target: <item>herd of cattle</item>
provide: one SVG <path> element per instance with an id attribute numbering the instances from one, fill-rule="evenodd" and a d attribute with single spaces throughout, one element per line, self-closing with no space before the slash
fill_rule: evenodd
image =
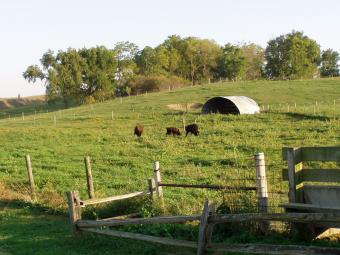
<path id="1" fill-rule="evenodd" d="M 196 136 L 200 135 L 199 134 L 198 124 L 191 124 L 186 126 L 185 125 L 186 136 L 190 133 Z M 171 135 L 176 136 L 174 135 L 180 136 L 181 134 L 180 130 L 178 128 L 174 127 L 167 127 L 166 130 L 166 135 Z M 137 137 L 141 137 L 144 131 L 144 126 L 140 124 L 138 124 L 135 126 L 134 133 Z"/>

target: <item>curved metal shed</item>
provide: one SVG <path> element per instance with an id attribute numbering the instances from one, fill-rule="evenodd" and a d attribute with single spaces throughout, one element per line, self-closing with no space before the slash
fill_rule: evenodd
<path id="1" fill-rule="evenodd" d="M 202 113 L 206 114 L 210 113 L 233 114 L 253 114 L 258 113 L 260 112 L 260 108 L 256 102 L 252 99 L 248 97 L 244 96 L 230 96 L 224 97 L 220 96 L 222 97 L 215 97 L 210 99 L 203 105 L 202 109 Z"/>

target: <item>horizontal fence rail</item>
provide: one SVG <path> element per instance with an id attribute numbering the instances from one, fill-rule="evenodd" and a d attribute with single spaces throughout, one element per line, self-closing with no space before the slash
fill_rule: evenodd
<path id="1" fill-rule="evenodd" d="M 173 246 L 191 248 L 196 248 L 197 246 L 196 242 L 183 240 L 179 240 L 161 237 L 152 236 L 135 233 L 126 232 L 111 230 L 88 229 L 87 229 L 83 231 L 94 233 L 101 234 L 114 237 L 118 237 L 136 240 L 145 241 L 160 244 Z"/>
<path id="2" fill-rule="evenodd" d="M 200 215 L 194 215 L 190 216 L 174 216 L 164 217 L 142 218 L 137 218 L 121 220 L 117 219 L 116 221 L 115 219 L 109 220 L 81 220 L 75 223 L 80 228 L 102 227 L 105 226 L 109 227 L 116 226 L 122 226 L 138 224 L 145 224 L 176 223 L 183 223 L 191 221 L 199 221 L 200 219 Z"/>
<path id="3" fill-rule="evenodd" d="M 285 255 L 339 255 L 340 249 L 334 248 L 323 247 L 309 246 L 287 245 L 278 245 L 256 244 L 233 244 L 213 243 L 209 243 L 206 248 L 208 251 L 223 252 L 231 252 L 251 254 L 256 254 Z"/>
<path id="4" fill-rule="evenodd" d="M 212 224 L 223 223 L 239 222 L 256 221 L 277 221 L 298 222 L 302 223 L 317 222 L 340 222 L 340 213 L 337 214 L 333 213 L 269 213 L 265 214 L 261 213 L 248 213 L 244 214 L 221 214 L 223 215 L 216 214 L 208 216 L 208 223 L 214 223 Z M 126 219 L 122 220 L 118 219 L 105 220 L 80 220 L 76 222 L 77 227 L 82 228 L 86 228 L 101 227 L 105 226 L 109 227 L 118 226 L 123 226 L 139 224 L 164 224 L 183 223 L 191 221 L 199 221 L 201 216 L 202 215 L 191 215 L 189 216 L 171 216 L 163 217 L 141 218 Z"/>
<path id="5" fill-rule="evenodd" d="M 199 184 L 181 184 L 163 183 L 161 182 L 157 184 L 160 186 L 167 187 L 171 187 L 190 188 L 203 188 L 219 190 L 239 190 L 256 191 L 257 189 L 257 187 L 243 187 L 229 186 L 217 185 Z"/>
<path id="6" fill-rule="evenodd" d="M 109 202 L 122 200 L 135 197 L 150 195 L 151 194 L 150 191 L 141 191 L 139 192 L 135 192 L 127 194 L 115 196 L 104 198 L 97 198 L 85 200 L 80 201 L 81 206 L 92 205 Z"/>
<path id="7" fill-rule="evenodd" d="M 340 213 L 265 213 L 267 214 L 259 213 L 249 213 L 245 214 L 229 214 L 221 215 L 215 214 L 209 217 L 209 223 L 223 223 L 236 222 L 257 221 L 276 221 L 299 222 L 303 223 L 314 222 L 340 222 Z"/>

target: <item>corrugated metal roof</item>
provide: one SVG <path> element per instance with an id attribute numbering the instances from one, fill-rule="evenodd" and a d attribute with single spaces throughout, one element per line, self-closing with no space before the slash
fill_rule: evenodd
<path id="1" fill-rule="evenodd" d="M 219 97 L 215 97 L 210 99 L 203 105 L 202 109 L 202 113 L 212 113 L 235 114 L 253 114 L 258 113 L 260 112 L 260 108 L 254 100 L 248 97 L 244 96 L 227 96 L 223 97 L 221 96 Z"/>

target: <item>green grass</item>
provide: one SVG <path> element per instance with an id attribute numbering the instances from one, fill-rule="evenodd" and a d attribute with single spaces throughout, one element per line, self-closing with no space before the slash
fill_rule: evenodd
<path id="1" fill-rule="evenodd" d="M 45 113 L 47 109 L 38 109 L 37 115 L 32 108 L 25 109 L 25 120 L 21 116 L 22 109 L 9 110 L 2 114 L 4 119 L 0 120 L 0 138 L 2 146 L 0 153 L 0 179 L 12 189 L 22 193 L 27 192 L 27 178 L 24 157 L 27 153 L 31 155 L 36 184 L 40 198 L 39 203 L 65 213 L 65 207 L 59 200 L 51 201 L 53 195 L 63 197 L 65 191 L 79 190 L 82 198 L 86 198 L 86 183 L 83 159 L 85 155 L 91 156 L 95 189 L 98 196 L 102 197 L 147 189 L 147 179 L 153 176 L 153 160 L 160 160 L 163 182 L 199 183 L 229 185 L 255 185 L 253 180 L 244 181 L 239 179 L 253 179 L 256 174 L 252 157 L 256 152 L 264 152 L 266 157 L 269 191 L 287 190 L 287 184 L 279 180 L 284 163 L 281 158 L 281 147 L 286 146 L 307 146 L 340 145 L 340 80 L 323 79 L 317 80 L 272 82 L 268 81 L 223 83 L 181 89 L 170 92 L 164 92 L 114 100 L 101 103 Z M 219 192 L 205 190 L 164 188 L 164 194 L 168 214 L 191 214 L 200 212 L 204 201 L 207 197 L 218 204 L 227 201 L 231 207 L 241 205 L 243 209 L 256 204 L 256 194 L 226 194 Z M 230 116 L 215 114 L 202 116 L 199 109 L 190 111 L 183 115 L 167 108 L 167 104 L 204 102 L 212 96 L 246 95 L 257 101 L 265 110 L 262 114 L 253 115 Z M 172 126 L 183 127 L 183 117 L 188 125 L 196 120 L 201 130 L 200 137 L 165 137 L 165 127 Z M 112 207 L 111 214 L 138 210 L 142 211 L 146 208 L 136 208 L 130 203 Z M 136 123 L 143 123 L 145 127 L 145 135 L 139 139 L 133 136 L 133 129 Z M 285 200 L 287 196 L 273 196 L 271 202 L 275 210 L 278 203 Z M 62 224 L 56 219 L 55 224 L 63 226 L 63 240 L 69 240 L 66 221 Z M 6 239 L 2 230 L 0 230 L 0 240 Z M 15 240 L 11 241 L 10 247 L 18 245 Z M 54 240 L 61 242 L 57 233 Z"/>
<path id="2" fill-rule="evenodd" d="M 100 237 L 93 235 L 85 235 L 78 239 L 71 238 L 70 226 L 68 219 L 64 217 L 47 215 L 32 207 L 28 204 L 12 203 L 0 202 L 0 253 L 18 255 L 32 254 L 51 255 L 65 254 L 69 255 L 108 254 L 129 254 L 133 255 L 146 254 L 156 255 L 159 254 L 175 254 L 174 249 L 168 247 L 167 251 L 163 251 L 161 247 L 142 242 L 134 241 L 132 247 L 131 242 L 121 239 Z M 191 254 L 191 253 L 184 251 L 182 254 Z"/>

